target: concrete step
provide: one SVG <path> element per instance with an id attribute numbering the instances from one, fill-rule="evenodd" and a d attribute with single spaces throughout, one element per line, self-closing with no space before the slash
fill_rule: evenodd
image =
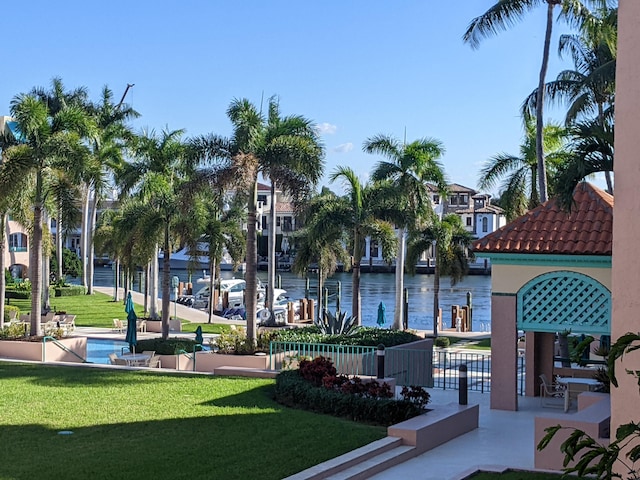
<path id="1" fill-rule="evenodd" d="M 395 437 L 385 437 L 362 447 L 312 467 L 289 477 L 284 480 L 317 480 L 324 479 L 369 460 L 373 458 L 386 453 L 402 446 L 402 439 Z"/>
<path id="2" fill-rule="evenodd" d="M 412 458 L 416 455 L 415 447 L 406 445 L 402 445 L 380 454 L 342 471 L 327 477 L 326 480 L 366 480 L 372 476 Z"/>

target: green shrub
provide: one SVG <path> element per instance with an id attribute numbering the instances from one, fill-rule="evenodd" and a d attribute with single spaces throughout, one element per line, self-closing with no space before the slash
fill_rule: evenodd
<path id="1" fill-rule="evenodd" d="M 14 323 L 10 325 L 5 325 L 5 327 L 0 330 L 0 339 L 10 340 L 23 337 L 29 333 L 29 324 Z"/>
<path id="2" fill-rule="evenodd" d="M 189 353 L 193 352 L 195 347 L 196 352 L 203 349 L 197 344 L 194 339 L 175 337 L 177 338 L 169 338 L 165 340 L 158 338 L 138 340 L 135 350 L 139 352 L 149 350 L 161 355 L 174 355 L 179 353 L 183 350 Z"/>
<path id="3" fill-rule="evenodd" d="M 11 274 L 8 268 L 5 268 L 4 272 L 5 278 L 5 285 L 13 285 L 15 282 L 15 280 Z"/>
<path id="4" fill-rule="evenodd" d="M 4 321 L 7 322 L 10 320 L 10 314 L 11 310 L 16 312 L 15 318 L 19 318 L 20 312 L 20 311 L 19 307 L 12 305 L 5 305 L 4 310 Z"/>
<path id="5" fill-rule="evenodd" d="M 6 289 L 5 293 L 5 297 L 9 299 L 23 299 L 23 300 L 31 298 L 31 294 L 30 290 L 28 291 L 23 290 L 19 290 L 15 287 L 11 287 Z"/>
<path id="6" fill-rule="evenodd" d="M 279 403 L 292 407 L 299 408 L 346 418 L 356 421 L 371 423 L 384 426 L 395 424 L 425 412 L 415 404 L 406 400 L 381 399 L 355 395 L 345 394 L 335 390 L 315 386 L 303 379 L 297 369 L 280 372 L 276 378 L 275 397 Z"/>
<path id="7" fill-rule="evenodd" d="M 55 297 L 72 296 L 84 295 L 86 292 L 85 286 L 75 285 L 69 286 L 57 286 L 53 288 Z"/>
<path id="8" fill-rule="evenodd" d="M 338 334 L 348 334 L 354 326 L 356 317 L 347 317 L 347 313 L 338 311 L 334 314 L 327 310 L 323 310 L 322 318 L 317 318 L 314 323 L 320 330 L 324 334 L 329 334 L 333 335 Z"/>
<path id="9" fill-rule="evenodd" d="M 389 347 L 408 343 L 423 339 L 413 333 L 406 331 L 384 329 L 373 327 L 357 327 L 347 335 L 334 335 L 322 334 L 316 326 L 294 329 L 280 330 L 273 332 L 270 338 L 274 341 L 309 343 L 320 343 L 346 345 L 375 346 L 382 344 Z"/>
<path id="10" fill-rule="evenodd" d="M 272 333 L 262 333 L 258 335 L 256 347 L 248 340 L 245 329 L 239 326 L 237 329 L 221 333 L 216 337 L 211 339 L 210 343 L 210 347 L 219 353 L 224 354 L 251 355 L 257 352 L 269 352 L 269 342 L 273 335 Z"/>
<path id="11" fill-rule="evenodd" d="M 436 347 L 440 347 L 444 348 L 449 347 L 450 343 L 450 339 L 448 337 L 442 336 L 438 336 L 440 337 L 435 338 L 434 344 Z"/>

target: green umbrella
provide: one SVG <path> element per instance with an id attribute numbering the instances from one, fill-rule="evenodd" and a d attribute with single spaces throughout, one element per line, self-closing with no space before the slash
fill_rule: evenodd
<path id="1" fill-rule="evenodd" d="M 202 329 L 201 326 L 198 326 L 195 332 L 195 342 L 199 344 L 202 344 L 204 340 L 203 339 Z"/>
<path id="2" fill-rule="evenodd" d="M 377 324 L 380 326 L 384 325 L 385 321 L 386 321 L 385 317 L 385 313 L 386 309 L 385 304 L 381 301 L 378 307 Z"/>
<path id="3" fill-rule="evenodd" d="M 129 292 L 125 303 L 125 311 L 127 314 L 127 330 L 125 340 L 129 345 L 131 351 L 135 353 L 135 347 L 137 343 L 137 318 L 136 314 L 134 310 L 134 305 L 132 299 L 131 292 Z"/>

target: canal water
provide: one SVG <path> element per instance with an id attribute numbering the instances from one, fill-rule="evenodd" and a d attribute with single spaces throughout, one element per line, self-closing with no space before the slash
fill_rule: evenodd
<path id="1" fill-rule="evenodd" d="M 443 323 L 449 327 L 451 323 L 451 310 L 453 305 L 467 305 L 467 292 L 471 293 L 473 312 L 473 331 L 491 331 L 491 277 L 482 275 L 470 275 L 454 286 L 450 286 L 450 278 L 441 276 L 439 301 L 443 314 Z M 367 326 L 376 326 L 378 307 L 381 301 L 385 304 L 386 325 L 390 326 L 393 321 L 395 305 L 395 275 L 391 273 L 363 273 L 361 277 L 362 323 Z M 404 285 L 408 292 L 409 308 L 409 328 L 421 330 L 433 330 L 433 274 L 417 274 L 405 276 Z M 341 285 L 341 310 L 351 311 L 351 273 L 335 273 L 327 282 L 330 292 L 334 292 L 338 281 Z M 277 272 L 282 286 L 293 301 L 305 296 L 306 280 L 289 272 Z M 94 285 L 114 287 L 114 271 L 109 267 L 96 267 Z M 186 270 L 172 269 L 171 276 L 178 276 L 181 282 L 192 281 L 195 293 L 201 286 L 196 281 L 203 276 L 201 271 L 191 275 Z M 223 278 L 243 278 L 243 273 L 226 271 L 221 273 Z M 314 299 L 317 280 L 313 274 L 309 279 L 311 295 Z M 140 272 L 134 280 L 134 290 L 139 290 L 142 277 Z M 336 308 L 335 295 L 330 297 L 329 310 L 333 312 Z M 267 280 L 267 271 L 259 271 L 258 276 L 264 284 Z"/>

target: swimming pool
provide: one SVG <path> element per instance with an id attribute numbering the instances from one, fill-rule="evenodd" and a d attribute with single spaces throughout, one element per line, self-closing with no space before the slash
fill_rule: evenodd
<path id="1" fill-rule="evenodd" d="M 128 343 L 117 340 L 105 339 L 87 338 L 87 361 L 93 363 L 104 364 L 108 364 L 110 363 L 108 355 L 112 353 L 119 355 L 123 354 L 123 349 L 128 352 Z"/>

